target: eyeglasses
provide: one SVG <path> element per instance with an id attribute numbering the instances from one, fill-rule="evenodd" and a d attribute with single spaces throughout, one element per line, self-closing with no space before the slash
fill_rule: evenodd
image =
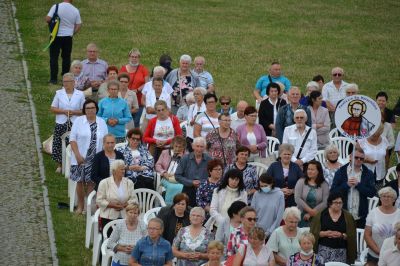
<path id="1" fill-rule="evenodd" d="M 304 119 L 306 117 L 294 117 L 294 119 Z"/>
<path id="2" fill-rule="evenodd" d="M 339 201 L 333 201 L 332 204 L 338 205 L 342 205 L 344 203 L 342 201 L 338 202 Z"/>
<path id="3" fill-rule="evenodd" d="M 336 76 L 341 77 L 343 75 L 340 73 L 333 73 L 332 76 Z"/>
<path id="4" fill-rule="evenodd" d="M 221 102 L 221 105 L 229 105 L 231 103 L 229 102 Z"/>
<path id="5" fill-rule="evenodd" d="M 254 114 L 250 115 L 247 116 L 255 118 L 257 117 L 257 114 Z"/>
<path id="6" fill-rule="evenodd" d="M 161 229 L 161 228 L 148 227 L 148 229 L 147 227 L 148 231 L 162 230 Z"/>
<path id="7" fill-rule="evenodd" d="M 95 107 L 85 107 L 86 110 L 95 109 L 97 108 Z"/>
<path id="8" fill-rule="evenodd" d="M 130 139 L 133 141 L 139 141 L 137 142 L 141 141 L 141 138 L 137 138 L 131 137 Z"/>
<path id="9" fill-rule="evenodd" d="M 254 218 L 248 217 L 249 218 L 245 218 L 250 222 L 257 222 L 258 220 L 258 218 Z"/>
<path id="10" fill-rule="evenodd" d="M 362 157 L 355 156 L 355 158 L 354 156 L 355 160 L 359 160 L 364 161 L 364 159 L 366 158 Z"/>

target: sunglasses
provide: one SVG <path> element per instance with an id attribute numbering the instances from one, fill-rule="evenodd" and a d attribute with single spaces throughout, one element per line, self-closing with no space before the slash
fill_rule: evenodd
<path id="1" fill-rule="evenodd" d="M 332 76 L 336 76 L 341 77 L 343 75 L 340 73 L 335 73 L 333 74 L 332 75 Z"/>
<path id="2" fill-rule="evenodd" d="M 221 105 L 229 105 L 231 103 L 229 102 L 221 102 Z"/>
<path id="3" fill-rule="evenodd" d="M 252 218 L 248 217 L 250 218 L 246 218 L 249 222 L 253 222 L 251 221 L 257 222 L 258 220 L 258 218 Z"/>
<path id="4" fill-rule="evenodd" d="M 355 158 L 354 156 L 355 160 L 359 160 L 364 161 L 364 159 L 366 158 L 362 157 L 355 156 Z"/>

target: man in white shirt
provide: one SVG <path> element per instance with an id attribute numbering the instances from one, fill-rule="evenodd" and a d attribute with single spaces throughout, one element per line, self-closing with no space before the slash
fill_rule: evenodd
<path id="1" fill-rule="evenodd" d="M 378 266 L 398 266 L 400 263 L 400 232 L 399 229 L 396 233 L 395 238 L 395 243 L 394 241 L 395 246 L 385 251 L 380 253 L 379 259 Z"/>
<path id="2" fill-rule="evenodd" d="M 49 50 L 50 56 L 50 84 L 57 84 L 58 66 L 58 58 L 61 50 L 62 65 L 62 69 L 61 76 L 69 72 L 70 68 L 71 61 L 72 43 L 72 39 L 73 35 L 79 31 L 81 27 L 82 23 L 80 15 L 79 10 L 72 5 L 72 0 L 64 0 L 63 2 L 58 4 L 58 8 L 57 13 L 60 18 L 60 23 L 58 32 L 56 37 L 51 45 Z M 53 5 L 44 20 L 48 23 L 50 22 L 55 12 L 56 8 L 56 4 Z"/>
<path id="3" fill-rule="evenodd" d="M 306 125 L 307 117 L 307 113 L 302 109 L 297 109 L 294 113 L 294 117 L 295 125 L 287 126 L 284 130 L 283 139 L 282 143 L 288 143 L 294 146 L 295 148 L 291 161 L 296 163 L 302 168 L 303 164 L 312 160 L 315 158 L 317 151 L 317 135 L 315 130 Z"/>
<path id="4" fill-rule="evenodd" d="M 236 112 L 231 115 L 231 120 L 232 120 L 231 124 L 231 128 L 236 131 L 236 130 L 238 126 L 243 124 L 246 122 L 244 112 L 245 109 L 248 105 L 249 104 L 245 101 L 242 100 L 237 103 Z"/>
<path id="5" fill-rule="evenodd" d="M 341 100 L 345 98 L 345 87 L 348 83 L 344 81 L 343 80 L 344 75 L 344 71 L 343 69 L 339 67 L 334 67 L 331 72 L 332 76 L 332 80 L 324 85 L 322 89 L 322 92 L 323 100 L 325 100 L 329 111 L 331 113 L 335 111 L 337 103 Z"/>

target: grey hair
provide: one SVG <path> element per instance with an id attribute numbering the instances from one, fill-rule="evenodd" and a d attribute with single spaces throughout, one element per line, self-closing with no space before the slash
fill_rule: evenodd
<path id="1" fill-rule="evenodd" d="M 189 102 L 194 102 L 195 100 L 193 93 L 194 92 L 190 92 L 185 96 L 186 102 L 191 101 Z"/>
<path id="2" fill-rule="evenodd" d="M 296 111 L 295 109 L 294 115 L 298 113 L 304 113 L 306 121 L 308 118 L 307 112 L 303 109 L 297 109 Z"/>
<path id="3" fill-rule="evenodd" d="M 196 213 L 200 215 L 204 218 L 205 218 L 205 212 L 203 208 L 201 207 L 193 207 L 190 212 L 190 216 L 191 215 L 194 213 Z"/>
<path id="4" fill-rule="evenodd" d="M 397 198 L 397 194 L 395 190 L 393 188 L 389 187 L 383 187 L 385 188 L 381 188 L 378 192 L 378 196 L 381 197 L 385 194 L 389 194 L 395 201 Z"/>
<path id="5" fill-rule="evenodd" d="M 339 155 L 339 150 L 337 146 L 334 144 L 332 143 L 330 144 L 326 147 L 324 151 L 324 156 L 326 160 L 327 158 L 327 156 L 329 152 L 334 151 L 334 150 L 338 152 Z"/>
<path id="6" fill-rule="evenodd" d="M 315 238 L 313 234 L 310 232 L 306 231 L 302 233 L 301 234 L 299 238 L 299 243 L 305 239 L 307 239 L 311 241 L 314 246 L 315 242 Z"/>
<path id="7" fill-rule="evenodd" d="M 299 87 L 295 86 L 292 86 L 291 88 L 290 86 L 289 93 L 293 90 L 297 90 L 300 91 Z"/>
<path id="8" fill-rule="evenodd" d="M 70 69 L 71 68 L 72 70 L 72 66 L 73 67 L 77 65 L 81 66 L 82 68 L 82 64 L 80 60 L 76 60 L 72 61 Z"/>
<path id="9" fill-rule="evenodd" d="M 74 78 L 74 74 L 70 72 L 67 72 L 69 73 L 65 73 L 63 76 L 63 79 L 68 77 L 72 79 L 72 80 L 76 80 Z"/>
<path id="10" fill-rule="evenodd" d="M 107 84 L 107 89 L 111 88 L 109 87 L 113 85 L 114 85 L 118 87 L 119 90 L 120 88 L 120 82 L 116 80 L 110 80 L 112 81 L 108 81 Z"/>
<path id="11" fill-rule="evenodd" d="M 205 65 L 205 58 L 202 56 L 196 56 L 194 60 L 195 62 L 199 60 L 203 61 Z"/>
<path id="12" fill-rule="evenodd" d="M 344 69 L 340 67 L 334 67 L 331 72 L 332 74 L 337 71 L 342 72 L 340 73 L 344 74 Z"/>
<path id="13" fill-rule="evenodd" d="M 116 160 L 115 160 L 111 163 L 110 168 L 110 169 L 112 173 L 116 171 L 119 167 L 124 166 L 125 168 L 125 162 L 123 160 L 119 159 L 118 159 Z"/>
<path id="14" fill-rule="evenodd" d="M 155 68 L 154 66 L 153 73 L 153 74 L 157 72 L 163 72 L 163 75 L 165 75 L 166 71 L 164 67 L 160 66 L 156 66 Z"/>
<path id="15" fill-rule="evenodd" d="M 205 146 L 206 146 L 206 139 L 203 137 L 195 137 L 193 140 L 193 144 L 201 143 L 202 144 Z"/>
<path id="16" fill-rule="evenodd" d="M 103 144 L 104 142 L 106 139 L 106 138 L 111 137 L 115 140 L 115 136 L 113 134 L 109 133 L 105 135 L 104 134 L 103 140 Z"/>
<path id="17" fill-rule="evenodd" d="M 284 151 L 288 151 L 292 154 L 294 153 L 294 149 L 295 150 L 293 145 L 288 143 L 283 143 L 279 145 L 279 157 Z"/>
<path id="18" fill-rule="evenodd" d="M 205 88 L 201 87 L 198 87 L 194 88 L 193 92 L 197 92 L 198 91 L 204 96 L 207 92 L 207 90 Z"/>
<path id="19" fill-rule="evenodd" d="M 164 230 L 164 222 L 159 218 L 157 217 L 153 217 L 155 218 L 151 218 L 148 222 L 149 225 L 151 221 L 152 222 L 155 222 L 159 224 L 161 228 L 161 230 Z"/>
<path id="20" fill-rule="evenodd" d="M 190 65 L 192 63 L 192 59 L 189 55 L 185 54 L 180 57 L 180 62 L 184 61 L 189 62 Z"/>
<path id="21" fill-rule="evenodd" d="M 290 207 L 286 208 L 283 214 L 283 220 L 286 220 L 289 216 L 293 216 L 294 217 L 299 221 L 301 220 L 301 212 L 297 207 L 293 206 L 294 207 Z"/>
<path id="22" fill-rule="evenodd" d="M 347 84 L 344 88 L 345 93 L 346 92 L 350 89 L 354 89 L 356 92 L 357 93 L 359 92 L 359 88 L 357 84 L 355 83 L 351 83 Z"/>
<path id="23" fill-rule="evenodd" d="M 314 81 L 311 81 L 307 83 L 306 88 L 313 87 L 317 90 L 319 91 L 319 84 L 318 83 Z"/>

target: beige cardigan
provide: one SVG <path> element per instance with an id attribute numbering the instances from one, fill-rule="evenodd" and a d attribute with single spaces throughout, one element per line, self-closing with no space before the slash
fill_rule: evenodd
<path id="1" fill-rule="evenodd" d="M 107 208 L 108 204 L 112 201 L 119 201 L 123 203 L 127 202 L 128 204 L 132 203 L 137 202 L 137 198 L 134 194 L 134 185 L 132 181 L 125 177 L 122 178 L 120 185 L 124 190 L 124 196 L 121 201 L 118 196 L 118 188 L 114 180 L 113 176 L 107 178 L 102 180 L 99 185 L 96 198 L 96 203 L 100 208 L 100 217 L 113 220 L 121 217 L 125 219 L 125 210 L 119 211 L 113 208 Z"/>

